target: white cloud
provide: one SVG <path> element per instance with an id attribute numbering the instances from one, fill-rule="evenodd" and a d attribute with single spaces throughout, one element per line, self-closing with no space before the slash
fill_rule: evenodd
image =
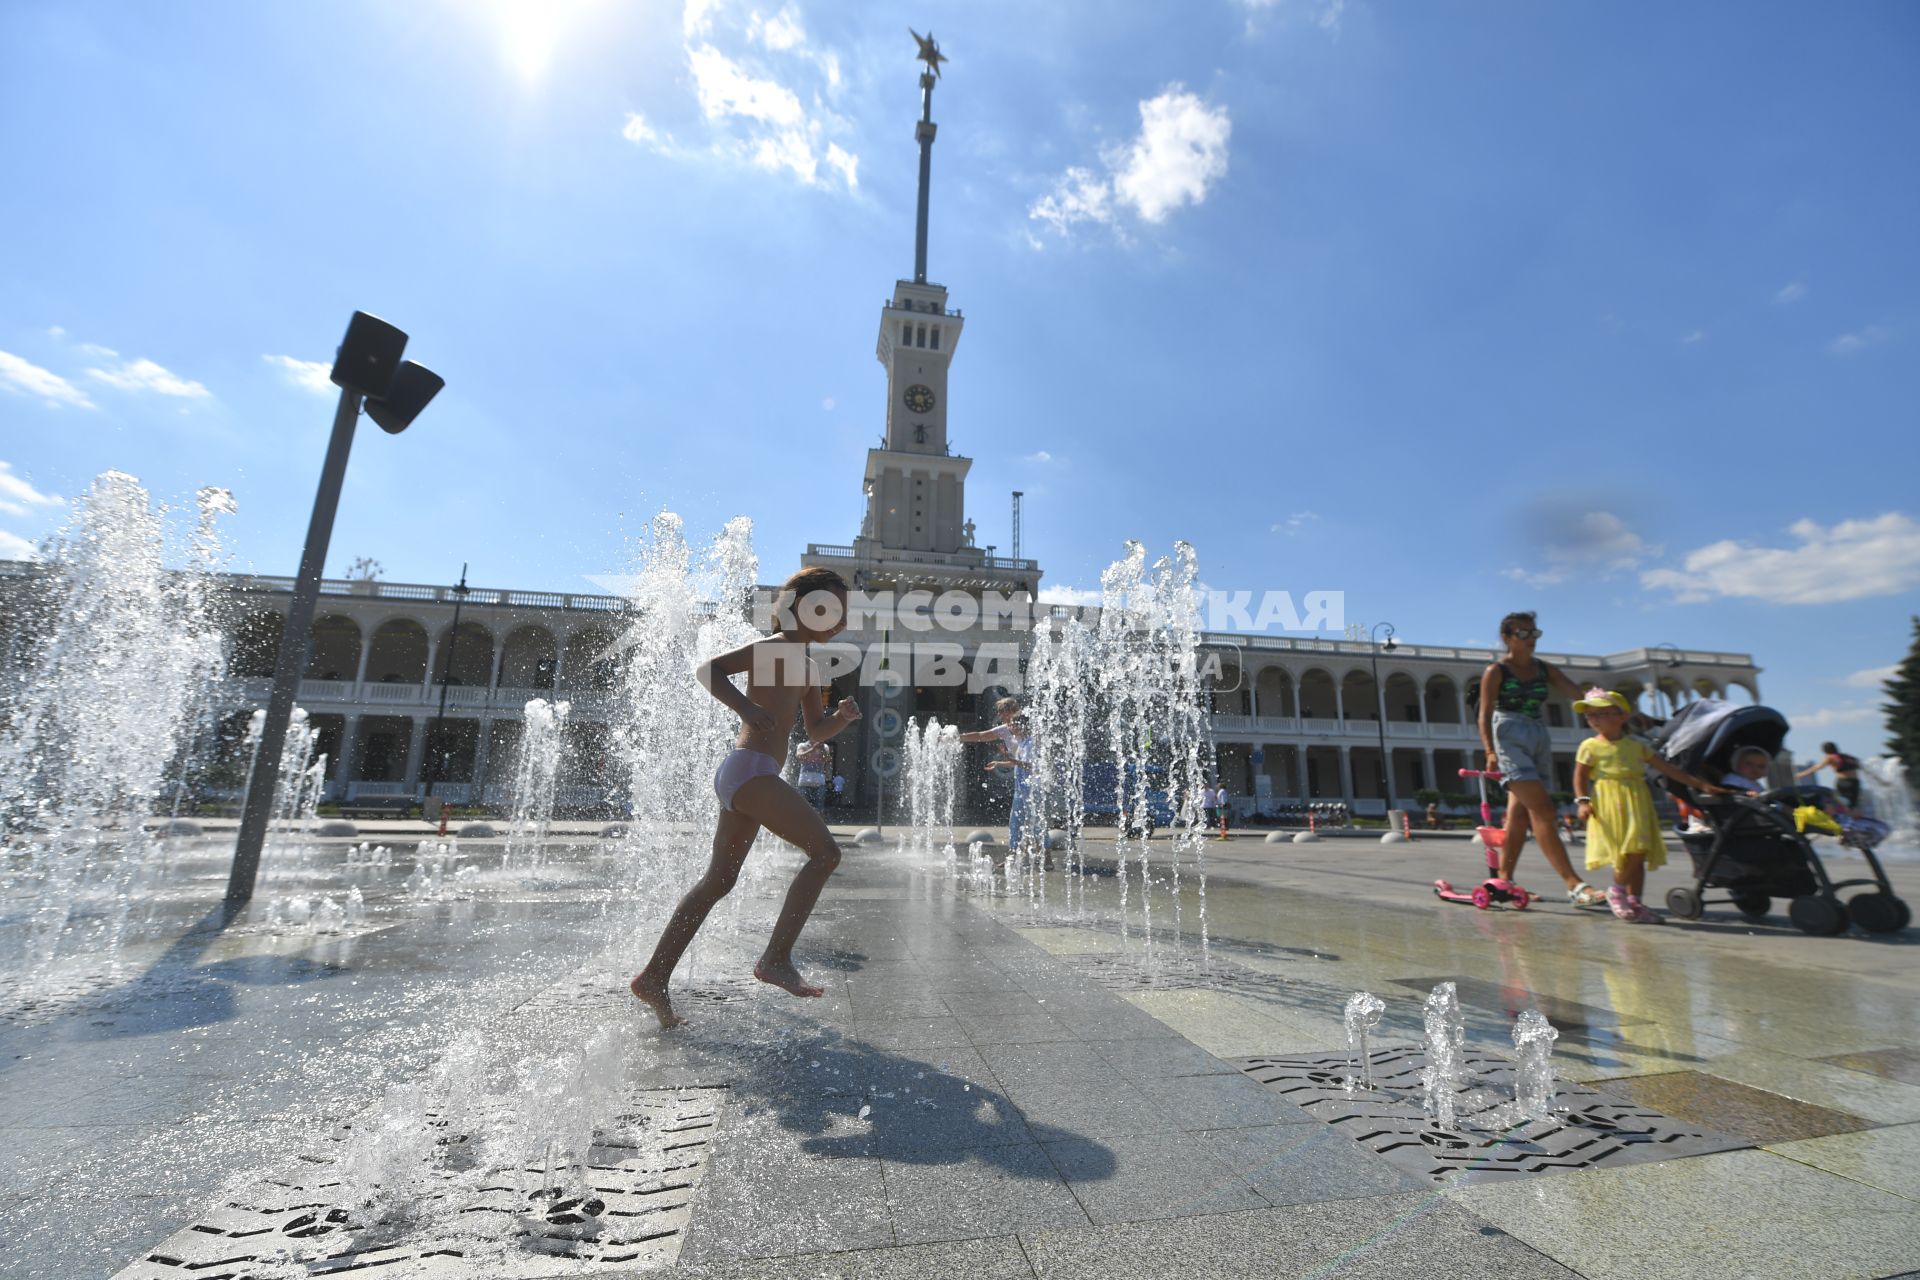
<path id="1" fill-rule="evenodd" d="M 1693 345 L 1702 342 L 1707 338 L 1707 332 L 1701 329 L 1694 329 L 1683 335 L 1679 341 L 1684 345 Z"/>
<path id="2" fill-rule="evenodd" d="M 1840 682 L 1850 687 L 1879 689 L 1893 678 L 1898 668 L 1897 664 L 1876 668 L 1865 669 L 1854 672 L 1843 678 Z"/>
<path id="3" fill-rule="evenodd" d="M 1829 352 L 1836 355 L 1848 355 L 1884 341 L 1888 335 L 1886 330 L 1878 326 L 1868 325 L 1859 330 L 1841 334 L 1828 343 Z"/>
<path id="4" fill-rule="evenodd" d="M 1820 708 L 1814 711 L 1791 714 L 1787 719 L 1796 731 L 1818 730 L 1871 723 L 1881 719 L 1885 713 L 1878 707 L 1849 702 Z"/>
<path id="5" fill-rule="evenodd" d="M 1779 548 L 1756 547 L 1725 539 L 1686 554 L 1682 570 L 1654 569 L 1640 575 L 1645 588 L 1670 590 L 1678 603 L 1697 603 L 1719 598 L 1744 598 L 1779 604 L 1829 604 L 1900 593 L 1920 586 L 1920 524 L 1902 513 L 1890 512 L 1872 519 L 1845 521 L 1828 528 L 1805 518 L 1788 527 L 1799 545 Z"/>
<path id="6" fill-rule="evenodd" d="M 1617 515 L 1605 511 L 1565 514 L 1546 509 L 1534 513 L 1529 541 L 1540 548 L 1546 564 L 1533 570 L 1517 567 L 1503 570 L 1502 575 L 1531 587 L 1555 586 L 1577 576 L 1603 577 L 1636 567 L 1660 551 L 1648 544 Z"/>
<path id="7" fill-rule="evenodd" d="M 774 81 L 754 78 L 739 64 L 712 46 L 703 44 L 688 50 L 689 64 L 695 80 L 696 94 L 703 112 L 711 121 L 734 115 L 785 128 L 796 127 L 804 122 L 805 114 L 796 93 Z"/>
<path id="8" fill-rule="evenodd" d="M 89 376 L 121 390 L 132 392 L 150 392 L 161 395 L 191 399 L 209 398 L 211 392 L 198 381 L 183 379 L 152 360 L 143 357 L 123 363 L 116 369 L 89 368 L 86 372 Z"/>
<path id="9" fill-rule="evenodd" d="M 1321 518 L 1317 513 L 1310 511 L 1293 512 L 1283 520 L 1270 525 L 1270 532 L 1281 533 L 1291 536 L 1301 532 L 1307 524 Z"/>
<path id="10" fill-rule="evenodd" d="M 1056 181 L 1054 190 L 1036 201 L 1029 209 L 1029 218 L 1046 223 L 1059 233 L 1064 234 L 1074 225 L 1081 222 L 1110 223 L 1113 219 L 1111 190 L 1107 180 L 1086 167 L 1069 167 Z"/>
<path id="11" fill-rule="evenodd" d="M 1204 202 L 1209 186 L 1225 175 L 1231 124 L 1227 109 L 1210 105 L 1176 85 L 1159 96 L 1140 103 L 1142 127 L 1112 181 L 1116 198 L 1132 206 L 1146 222 L 1160 223 L 1178 206 Z"/>
<path id="12" fill-rule="evenodd" d="M 58 507 L 64 503 L 59 496 L 40 492 L 28 481 L 13 473 L 10 463 L 0 459 L 0 511 L 15 516 L 27 516 L 31 507 Z"/>
<path id="13" fill-rule="evenodd" d="M 1025 462 L 1037 464 L 1046 464 L 1054 461 L 1053 455 L 1045 450 L 1040 450 L 1031 454 L 1023 456 L 1020 460 Z"/>
<path id="14" fill-rule="evenodd" d="M 774 51 L 788 51 L 805 43 L 806 36 L 798 13 L 790 6 L 785 6 L 771 18 L 763 19 L 758 12 L 752 13 L 748 26 L 748 36 Z"/>
<path id="15" fill-rule="evenodd" d="M 78 344 L 77 350 L 88 357 L 98 359 L 117 359 L 119 354 L 115 349 L 91 342 Z"/>
<path id="16" fill-rule="evenodd" d="M 640 144 L 659 144 L 662 140 L 661 135 L 637 112 L 629 112 L 622 130 L 622 136 L 628 141 Z"/>
<path id="17" fill-rule="evenodd" d="M 1261 15 L 1279 14 L 1285 22 L 1308 25 L 1334 36 L 1339 33 L 1346 0 L 1239 0 L 1240 6 L 1249 12 L 1247 27 L 1250 34 L 1257 29 L 1256 18 Z"/>
<path id="18" fill-rule="evenodd" d="M 50 336 L 57 338 L 63 337 L 66 333 L 64 327 L 57 324 L 48 327 L 46 331 Z"/>
<path id="19" fill-rule="evenodd" d="M 330 380 L 331 366 L 325 362 L 308 361 L 285 355 L 266 354 L 262 356 L 263 361 L 278 368 L 290 382 L 303 389 L 321 395 L 332 394 L 336 389 Z"/>
<path id="20" fill-rule="evenodd" d="M 1037 596 L 1038 603 L 1066 605 L 1075 607 L 1100 606 L 1103 594 L 1097 589 L 1084 589 L 1061 585 L 1042 587 Z"/>
<path id="21" fill-rule="evenodd" d="M 21 560 L 34 560 L 39 558 L 37 549 L 33 543 L 8 531 L 0 530 L 0 559 Z"/>
<path id="22" fill-rule="evenodd" d="M 1799 301 L 1806 296 L 1807 290 L 1804 283 L 1796 280 L 1785 285 L 1776 292 L 1772 299 L 1775 304 L 1791 304 Z"/>
<path id="23" fill-rule="evenodd" d="M 40 397 L 55 408 L 64 405 L 82 408 L 94 407 L 90 399 L 79 389 L 62 377 L 8 352 L 0 350 L 0 387 L 16 393 Z"/>
<path id="24" fill-rule="evenodd" d="M 621 130 L 625 140 L 678 160 L 713 160 L 791 174 L 809 186 L 858 187 L 858 156 L 827 136 L 850 127 L 821 102 L 841 85 L 838 53 L 810 46 L 799 10 L 789 3 L 769 17 L 753 11 L 743 24 L 727 21 L 718 0 L 687 0 L 681 17 L 688 71 L 707 137 L 683 145 L 639 111 L 628 111 Z M 761 50 L 801 73 L 797 80 L 784 70 L 778 75 L 758 65 Z M 810 110 L 800 89 L 812 78 Z"/>
<path id="25" fill-rule="evenodd" d="M 1053 189 L 1029 207 L 1029 217 L 1064 235 L 1078 223 L 1113 224 L 1118 208 L 1128 208 L 1143 221 L 1159 225 L 1181 206 L 1202 204 L 1210 190 L 1227 172 L 1231 121 L 1227 108 L 1210 104 L 1176 83 L 1157 96 L 1138 103 L 1142 127 L 1128 144 L 1103 152 L 1104 176 L 1085 166 L 1071 166 L 1055 181 Z"/>

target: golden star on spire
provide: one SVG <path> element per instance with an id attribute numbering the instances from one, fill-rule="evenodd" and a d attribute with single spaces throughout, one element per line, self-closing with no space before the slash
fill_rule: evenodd
<path id="1" fill-rule="evenodd" d="M 939 64 L 948 60 L 939 50 L 931 31 L 924 38 L 910 28 L 910 33 L 919 45 L 918 59 L 927 63 L 929 71 L 938 78 L 940 74 Z"/>

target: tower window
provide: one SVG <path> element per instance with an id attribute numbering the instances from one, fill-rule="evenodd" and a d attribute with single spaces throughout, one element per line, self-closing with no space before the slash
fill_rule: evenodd
<path id="1" fill-rule="evenodd" d="M 920 325 L 917 330 L 917 346 L 923 348 L 927 347 L 927 333 L 926 326 Z"/>
<path id="2" fill-rule="evenodd" d="M 940 350 L 940 326 L 933 326 L 931 336 L 931 348 L 935 350 Z"/>
<path id="3" fill-rule="evenodd" d="M 902 322 L 901 345 L 906 346 L 912 346 L 912 334 L 913 326 L 907 322 Z"/>

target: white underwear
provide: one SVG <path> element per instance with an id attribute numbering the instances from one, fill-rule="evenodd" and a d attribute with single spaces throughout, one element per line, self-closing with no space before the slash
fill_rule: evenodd
<path id="1" fill-rule="evenodd" d="M 722 809 L 732 811 L 732 801 L 735 794 L 746 781 L 756 777 L 780 774 L 781 764 L 771 756 L 761 752 L 744 748 L 736 748 L 723 759 L 715 774 L 714 787 Z"/>

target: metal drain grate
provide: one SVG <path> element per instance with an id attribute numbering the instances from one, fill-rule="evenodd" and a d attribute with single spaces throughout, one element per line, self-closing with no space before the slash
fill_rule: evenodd
<path id="1" fill-rule="evenodd" d="M 1417 1048 L 1391 1048 L 1371 1054 L 1374 1090 L 1347 1093 L 1343 1085 L 1350 1068 L 1346 1055 L 1311 1055 L 1237 1060 L 1239 1069 L 1397 1166 L 1437 1184 L 1456 1185 L 1498 1181 L 1562 1171 L 1650 1162 L 1742 1148 L 1750 1143 L 1680 1122 L 1663 1114 L 1577 1084 L 1559 1081 L 1555 1112 L 1547 1119 L 1497 1129 L 1496 1110 L 1512 1098 L 1513 1069 L 1502 1060 L 1470 1055 L 1465 1062 L 1475 1086 L 1459 1090 L 1459 1130 L 1444 1131 L 1431 1124 L 1423 1109 L 1420 1073 L 1426 1058 Z"/>
<path id="2" fill-rule="evenodd" d="M 725 1089 L 692 1088 L 639 1093 L 613 1127 L 594 1136 L 584 1187 L 523 1189 L 541 1179 L 539 1169 L 493 1169 L 453 1190 L 423 1195 L 417 1220 L 430 1226 L 372 1222 L 337 1204 L 340 1187 L 330 1154 L 303 1157 L 306 1168 L 293 1178 L 264 1180 L 250 1195 L 207 1214 L 119 1272 L 113 1280 L 248 1280 L 253 1277 L 339 1273 L 403 1265 L 406 1276 L 468 1280 L 550 1275 L 558 1258 L 581 1267 L 669 1267 L 677 1256 L 691 1201 L 704 1176 Z M 439 1141 L 442 1148 L 467 1141 L 450 1132 Z"/>

